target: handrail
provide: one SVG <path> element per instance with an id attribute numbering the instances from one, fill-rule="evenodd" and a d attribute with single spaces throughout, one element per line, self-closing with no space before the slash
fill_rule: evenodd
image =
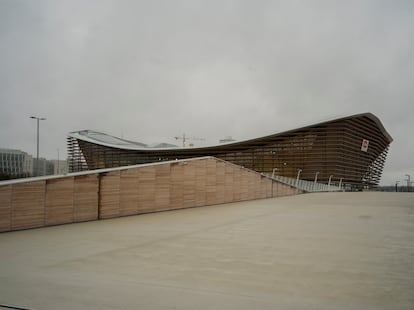
<path id="1" fill-rule="evenodd" d="M 342 191 L 341 187 L 333 185 L 328 185 L 328 184 L 313 182 L 315 181 L 298 180 L 295 178 L 291 178 L 283 176 L 275 175 L 270 175 L 268 176 L 276 181 L 277 181 L 294 187 L 307 192 L 323 192 Z"/>

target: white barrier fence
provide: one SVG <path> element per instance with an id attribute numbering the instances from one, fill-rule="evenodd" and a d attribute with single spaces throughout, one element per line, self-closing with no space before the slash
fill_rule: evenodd
<path id="1" fill-rule="evenodd" d="M 342 190 L 340 186 L 331 185 L 319 183 L 316 183 L 312 181 L 309 181 L 286 177 L 284 176 L 274 175 L 269 177 L 273 178 L 275 180 L 280 182 L 297 188 L 303 190 L 307 192 L 321 192 L 340 191 Z"/>

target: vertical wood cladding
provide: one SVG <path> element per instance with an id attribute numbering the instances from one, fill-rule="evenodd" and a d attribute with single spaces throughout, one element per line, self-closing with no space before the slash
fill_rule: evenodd
<path id="1" fill-rule="evenodd" d="M 78 176 L 74 177 L 74 189 L 73 193 L 74 211 L 74 222 L 78 222 L 94 220 L 98 219 L 98 209 L 97 207 L 99 199 L 99 176 L 96 174 L 87 174 L 89 175 Z"/>
<path id="2" fill-rule="evenodd" d="M 281 186 L 275 182 L 252 171 L 214 158 L 206 159 L 172 162 L 107 173 L 101 174 L 101 195 L 99 207 L 100 218 L 110 218 L 127 215 L 182 208 L 194 207 L 246 200 L 260 199 L 295 194 L 295 190 L 283 184 L 284 192 L 273 191 L 273 186 Z"/>
<path id="3" fill-rule="evenodd" d="M 373 114 L 365 113 L 322 123 L 260 138 L 231 144 L 200 148 L 144 149 L 131 150 L 106 146 L 69 137 L 68 141 L 69 161 L 71 171 L 90 170 L 156 162 L 168 160 L 183 159 L 205 156 L 213 156 L 261 173 L 271 173 L 275 170 L 277 174 L 293 178 L 297 176 L 299 170 L 301 170 L 301 179 L 312 181 L 318 172 L 318 180 L 323 183 L 327 183 L 330 178 L 333 184 L 337 184 L 341 178 L 343 185 L 356 188 L 373 187 L 379 184 L 387 154 L 389 145 L 392 139 L 386 132 L 379 120 Z M 367 152 L 361 151 L 362 140 L 369 140 L 369 146 Z M 223 178 L 222 173 L 213 177 Z M 207 191 L 207 201 L 211 198 Z M 212 181 L 210 176 L 206 182 Z"/>
<path id="4" fill-rule="evenodd" d="M 4 186 L 0 186 L 0 232 L 4 231 L 8 231 L 11 230 L 11 222 L 12 206 L 11 202 L 12 196 L 12 187 L 11 185 L 8 185 Z"/>
<path id="5" fill-rule="evenodd" d="M 74 205 L 73 207 L 74 198 L 73 194 L 74 190 L 74 181 L 72 177 L 50 180 L 46 184 L 46 197 L 45 212 L 46 210 L 45 224 L 46 226 L 51 225 L 70 223 L 74 221 Z"/>
<path id="6" fill-rule="evenodd" d="M 93 172 L 89 174 L 50 179 L 34 182 L 23 182 L 15 184 L 0 186 L 0 231 L 7 231 L 117 217 L 166 210 L 202 206 L 248 200 L 276 197 L 295 194 L 296 190 L 291 187 L 266 178 L 251 170 L 214 158 L 202 158 L 193 160 L 168 162 L 103 172 Z"/>
<path id="7" fill-rule="evenodd" d="M 11 217 L 11 230 L 19 229 L 32 228 L 45 226 L 45 197 L 46 189 L 45 191 L 46 181 L 39 181 L 37 182 L 23 183 L 12 185 L 12 191 L 11 204 L 12 208 Z"/>
<path id="8" fill-rule="evenodd" d="M 101 175 L 100 188 L 99 217 L 103 219 L 108 218 L 118 217 L 121 215 L 120 212 L 120 171 L 113 171 Z"/>
<path id="9" fill-rule="evenodd" d="M 125 170 L 120 171 L 120 200 L 119 205 L 120 209 L 119 214 L 123 216 L 136 214 L 138 211 L 138 201 L 139 193 L 138 189 L 139 179 L 138 177 L 139 173 L 139 169 L 135 168 Z"/>

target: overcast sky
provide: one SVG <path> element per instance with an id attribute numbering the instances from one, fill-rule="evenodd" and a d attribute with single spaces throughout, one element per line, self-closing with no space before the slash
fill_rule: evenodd
<path id="1" fill-rule="evenodd" d="M 57 157 L 58 148 L 61 158 L 66 157 L 66 136 L 69 131 L 91 129 L 143 143 L 176 142 L 172 137 L 184 134 L 188 136 L 207 139 L 193 143 L 215 143 L 226 135 L 241 140 L 312 124 L 323 120 L 370 111 L 378 116 L 393 139 L 383 175 L 382 184 L 394 184 L 396 180 L 403 181 L 407 173 L 414 177 L 414 144 L 412 140 L 414 105 L 414 1 L 331 1 L 227 1 L 221 0 L 189 1 L 73 1 L 38 1 L 0 0 L 0 147 L 20 149 L 36 155 L 36 124 L 31 115 L 48 118 L 40 126 L 40 155 L 49 159 Z"/>

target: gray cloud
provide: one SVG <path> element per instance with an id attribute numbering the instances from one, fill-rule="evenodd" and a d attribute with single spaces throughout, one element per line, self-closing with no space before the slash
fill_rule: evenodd
<path id="1" fill-rule="evenodd" d="M 64 153 L 66 135 L 70 130 L 93 129 L 143 142 L 173 141 L 172 137 L 182 134 L 206 138 L 211 144 L 228 135 L 241 139 L 272 133 L 340 115 L 354 114 L 368 111 L 378 115 L 394 139 L 384 173 L 383 184 L 389 184 L 402 179 L 405 173 L 414 174 L 412 162 L 414 147 L 409 134 L 412 130 L 414 65 L 411 59 L 414 54 L 414 3 L 410 1 L 111 1 L 24 1 L 0 0 L 0 146 L 16 148 L 35 154 L 35 123 L 28 117 L 33 114 L 48 117 L 41 125 L 41 155 L 56 158 L 56 148 Z"/>

